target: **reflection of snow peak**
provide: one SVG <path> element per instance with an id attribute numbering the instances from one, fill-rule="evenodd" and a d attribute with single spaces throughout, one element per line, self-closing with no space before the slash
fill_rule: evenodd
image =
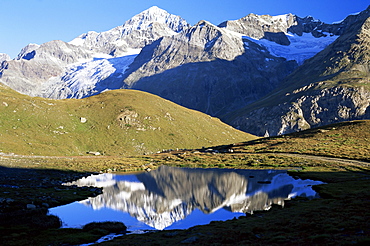
<path id="1" fill-rule="evenodd" d="M 282 173 L 277 175 L 272 179 L 271 184 L 268 188 L 263 190 L 267 193 L 271 191 L 279 188 L 287 184 L 289 184 L 293 185 L 293 188 L 289 194 L 288 198 L 293 198 L 297 196 L 315 197 L 316 196 L 316 192 L 312 189 L 312 186 L 315 185 L 323 184 L 323 182 L 319 181 L 307 180 L 295 179 L 291 176 L 286 173 Z"/>
<path id="2" fill-rule="evenodd" d="M 103 175 L 92 175 L 88 177 L 84 177 L 76 181 L 72 182 L 65 183 L 64 185 L 76 185 L 80 187 L 85 186 L 104 187 L 108 187 L 113 185 L 117 182 L 114 179 L 114 174 L 105 174 Z"/>
<path id="3" fill-rule="evenodd" d="M 183 219 L 192 212 L 186 207 L 188 206 L 179 199 L 168 200 L 156 194 L 150 193 L 152 194 L 147 193 L 143 188 L 143 184 L 135 182 L 126 182 L 120 181 L 114 186 L 104 188 L 104 194 L 79 202 L 87 206 L 91 206 L 95 210 L 100 209 L 104 207 L 108 207 L 115 210 L 127 212 L 133 217 L 156 229 L 162 230 L 175 222 Z M 118 187 L 119 189 L 118 193 L 115 192 Z M 158 203 L 162 209 L 158 209 Z"/>
<path id="4" fill-rule="evenodd" d="M 196 209 L 208 213 L 212 213 L 220 209 L 225 208 L 234 212 L 252 213 L 256 210 L 267 210 L 274 204 L 283 205 L 285 200 L 298 195 L 315 196 L 315 192 L 311 189 L 312 185 L 322 184 L 322 182 L 309 180 L 296 180 L 283 171 L 271 171 L 224 170 L 186 169 L 162 167 L 157 170 L 136 175 L 122 175 L 104 174 L 93 176 L 70 183 L 79 186 L 93 186 L 104 187 L 102 195 L 79 202 L 94 209 L 100 209 L 104 207 L 126 212 L 137 219 L 152 227 L 161 230 L 186 217 Z"/>

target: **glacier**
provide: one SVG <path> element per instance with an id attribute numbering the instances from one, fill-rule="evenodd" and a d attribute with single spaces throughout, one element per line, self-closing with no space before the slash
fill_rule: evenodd
<path id="1" fill-rule="evenodd" d="M 74 98 L 79 99 L 101 93 L 106 90 L 120 89 L 123 85 L 122 81 L 118 78 L 121 78 L 129 66 L 140 52 L 142 49 L 132 49 L 122 56 L 118 57 L 112 57 L 106 58 L 106 55 L 98 56 L 88 61 L 84 61 L 80 63 L 76 63 L 69 65 L 65 68 L 66 72 L 60 77 L 55 77 L 48 80 L 43 86 L 42 93 L 45 97 L 52 98 Z"/>
<path id="2" fill-rule="evenodd" d="M 336 40 L 339 36 L 327 34 L 326 33 L 326 37 L 321 37 L 319 38 L 315 37 L 310 33 L 304 33 L 300 36 L 296 34 L 288 33 L 287 36 L 290 42 L 290 45 L 281 45 L 269 40 L 265 39 L 254 39 L 243 35 L 243 39 L 247 39 L 260 45 L 266 47 L 273 56 L 286 58 L 288 60 L 293 60 L 297 61 L 298 65 L 302 65 L 304 61 L 314 56 L 318 53 L 323 50 L 329 45 Z"/>

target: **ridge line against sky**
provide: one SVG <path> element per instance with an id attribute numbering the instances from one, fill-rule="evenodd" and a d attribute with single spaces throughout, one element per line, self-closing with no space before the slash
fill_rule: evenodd
<path id="1" fill-rule="evenodd" d="M 0 26 L 0 53 L 5 53 L 15 58 L 22 48 L 31 43 L 41 44 L 53 40 L 60 40 L 68 42 L 83 33 L 90 31 L 100 32 L 109 30 L 122 24 L 135 15 L 153 6 L 157 6 L 167 11 L 171 14 L 179 15 L 192 25 L 196 24 L 200 20 L 206 20 L 216 25 L 226 20 L 235 20 L 252 13 L 261 15 L 265 14 L 276 15 L 292 13 L 302 17 L 309 15 L 326 23 L 341 21 L 350 14 L 357 13 L 366 9 L 370 4 L 369 0 L 258 0 L 231 0 L 227 1 L 197 0 L 178 1 L 174 0 L 143 0 L 137 1 L 115 0 L 0 0 L 1 19 Z"/>

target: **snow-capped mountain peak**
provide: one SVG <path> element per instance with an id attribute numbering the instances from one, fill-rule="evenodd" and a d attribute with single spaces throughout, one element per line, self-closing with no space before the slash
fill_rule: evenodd
<path id="1" fill-rule="evenodd" d="M 10 56 L 4 53 L 0 53 L 0 63 L 4 61 L 6 61 L 11 60 Z"/>
<path id="2" fill-rule="evenodd" d="M 169 13 L 155 6 L 154 6 L 134 16 L 122 25 L 101 33 L 93 32 L 84 33 L 68 43 L 78 46 L 81 46 L 90 50 L 111 55 L 117 57 L 122 55 L 130 48 L 136 49 L 141 48 L 162 36 L 169 36 L 188 28 L 190 26 L 183 18 Z"/>
<path id="3" fill-rule="evenodd" d="M 185 19 L 154 6 L 134 16 L 123 24 L 105 32 L 86 32 L 68 44 L 61 41 L 54 41 L 39 45 L 29 45 L 23 49 L 17 59 L 0 62 L 0 82 L 22 93 L 50 98 L 82 98 L 97 94 L 105 90 L 122 89 L 133 89 L 146 91 L 157 95 L 186 107 L 198 110 L 213 116 L 219 117 L 240 109 L 262 98 L 282 85 L 293 71 L 301 72 L 298 66 L 306 66 L 306 61 L 311 67 L 323 69 L 321 74 L 310 68 L 305 69 L 321 78 L 326 73 L 333 75 L 337 67 L 334 59 L 342 59 L 336 51 L 345 49 L 349 52 L 340 54 L 346 57 L 342 65 L 355 63 L 347 57 L 355 60 L 352 49 L 337 41 L 340 37 L 343 43 L 356 43 L 359 36 L 367 27 L 370 10 L 366 10 L 357 15 L 351 15 L 340 23 L 328 24 L 309 16 L 302 18 L 292 14 L 274 16 L 250 14 L 237 20 L 226 21 L 217 26 L 203 20 L 190 28 Z M 240 126 L 246 130 L 255 129 L 257 136 L 266 133 L 266 128 L 257 128 L 254 123 L 244 123 L 245 116 L 240 122 L 232 119 L 234 125 Z M 303 86 L 313 82 L 300 73 L 293 82 Z M 335 120 L 347 114 L 347 106 L 341 105 Z M 322 117 L 312 123 L 305 122 L 297 125 L 297 129 L 321 122 Z M 268 129 L 269 135 L 282 133 L 281 131 Z M 261 112 L 261 125 L 265 125 L 265 118 Z M 291 126 L 283 122 L 284 129 Z M 274 121 L 270 127 L 276 127 Z M 321 109 L 314 114 L 321 114 Z M 362 72 L 363 64 L 359 62 Z M 309 116 L 312 111 L 304 113 Z M 361 49 L 366 50 L 365 44 Z M 319 58 L 310 60 L 314 56 Z M 289 108 L 287 112 L 294 110 Z"/>
<path id="4" fill-rule="evenodd" d="M 135 30 L 140 30 L 148 28 L 154 21 L 160 23 L 165 24 L 171 29 L 175 32 L 180 32 L 184 29 L 188 28 L 190 26 L 184 19 L 179 16 L 173 15 L 162 9 L 156 6 L 154 6 L 136 15 L 129 20 L 124 23 L 122 27 L 123 27 L 123 34 L 128 34 Z"/>
<path id="5" fill-rule="evenodd" d="M 161 37 L 174 35 L 191 26 L 185 20 L 178 16 L 170 14 L 166 11 L 154 6 L 134 16 L 122 25 L 107 31 L 98 33 L 93 31 L 88 32 L 81 35 L 69 42 L 69 44 L 87 51 L 91 54 L 90 59 L 84 59 L 79 62 L 75 62 L 64 67 L 63 72 L 60 76 L 53 77 L 44 83 L 42 90 L 42 96 L 56 98 L 67 98 L 71 97 L 80 98 L 93 95 L 101 92 L 107 89 L 118 89 L 123 85 L 121 79 L 127 68 L 133 61 L 140 52 L 142 48 Z M 26 55 L 36 46 L 26 47 L 21 58 L 26 59 Z"/>
<path id="6" fill-rule="evenodd" d="M 26 59 L 27 61 L 28 57 L 27 55 L 28 55 L 33 51 L 39 48 L 40 46 L 40 45 L 32 43 L 29 44 L 23 48 L 22 49 L 18 55 L 17 59 Z"/>

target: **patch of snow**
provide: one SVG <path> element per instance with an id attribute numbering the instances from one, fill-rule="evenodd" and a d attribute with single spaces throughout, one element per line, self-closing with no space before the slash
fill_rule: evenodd
<path id="1" fill-rule="evenodd" d="M 308 18 L 312 18 L 312 22 L 321 22 L 321 21 L 317 19 L 310 15 L 309 15 L 305 17 Z"/>
<path id="2" fill-rule="evenodd" d="M 10 56 L 4 53 L 0 53 L 0 63 L 3 61 L 7 61 L 11 60 Z"/>
<path id="3" fill-rule="evenodd" d="M 67 43 L 77 46 L 81 46 L 83 45 L 85 40 L 82 38 L 78 37 L 69 42 Z"/>
<path id="4" fill-rule="evenodd" d="M 87 186 L 102 187 L 108 187 L 113 185 L 116 184 L 117 180 L 119 180 L 116 174 L 109 173 L 105 173 L 103 174 L 95 175 L 91 175 L 87 177 L 84 177 L 76 181 L 66 183 L 62 184 L 68 186 L 72 185 L 76 185 L 79 187 Z M 137 176 L 131 175 L 129 181 L 120 181 L 123 183 L 131 189 L 132 191 L 143 190 L 145 189 L 144 185 L 135 177 Z"/>
<path id="5" fill-rule="evenodd" d="M 189 26 L 185 20 L 178 16 L 170 14 L 166 11 L 156 6 L 154 6 L 136 15 L 129 20 L 124 23 L 122 33 L 124 35 L 130 34 L 133 30 L 141 30 L 146 29 L 151 26 L 153 22 L 156 22 L 165 24 L 171 29 L 176 32 L 181 32 L 185 28 Z"/>
<path id="6" fill-rule="evenodd" d="M 102 237 L 98 240 L 96 242 L 84 244 L 78 245 L 81 246 L 88 246 L 93 245 L 104 242 L 110 241 L 117 237 L 123 236 L 125 234 L 116 234 L 112 233 Z"/>
<path id="7" fill-rule="evenodd" d="M 286 174 L 280 174 L 275 176 L 272 181 L 271 186 L 281 187 L 283 183 L 284 184 L 292 184 L 293 188 L 288 197 L 289 198 L 293 198 L 297 196 L 313 197 L 317 196 L 317 194 L 312 188 L 312 186 L 317 185 L 324 184 L 324 182 L 320 181 L 316 181 L 308 179 L 306 180 L 299 179 L 295 179 L 291 176 L 285 173 Z"/>
<path id="8" fill-rule="evenodd" d="M 259 40 L 244 36 L 242 37 L 252 41 L 267 48 L 270 53 L 275 56 L 279 57 L 283 57 L 289 60 L 296 60 L 299 65 L 303 64 L 304 61 L 312 57 L 324 49 L 338 38 L 338 36 L 332 36 L 328 35 L 325 37 L 316 38 L 310 33 L 305 33 L 304 32 L 302 36 L 294 35 L 290 33 L 287 36 L 291 44 L 287 46 L 283 45 L 280 45 L 274 42 L 264 39 Z"/>
<path id="9" fill-rule="evenodd" d="M 329 33 L 322 33 L 326 35 L 326 37 L 315 38 L 311 33 L 303 33 L 302 36 L 290 33 L 285 33 L 290 42 L 290 45 L 281 45 L 269 40 L 265 39 L 258 39 L 252 38 L 240 33 L 234 31 L 228 30 L 223 28 L 223 30 L 230 35 L 237 36 L 244 40 L 248 40 L 263 46 L 270 52 L 273 56 L 286 58 L 288 60 L 295 60 L 300 66 L 307 59 L 312 57 L 324 49 L 338 38 L 340 36 L 335 36 Z M 248 42 L 244 42 L 244 46 L 247 50 L 249 47 Z M 260 51 L 265 52 L 264 49 Z"/>
<path id="10" fill-rule="evenodd" d="M 86 177 L 84 177 L 76 181 L 66 183 L 62 184 L 68 186 L 72 185 L 76 185 L 79 187 L 87 186 L 102 187 L 107 187 L 111 186 L 115 184 L 115 182 L 113 179 L 114 175 L 112 174 L 107 174 L 103 175 L 93 175 Z"/>
<path id="11" fill-rule="evenodd" d="M 94 31 L 90 31 L 88 32 L 83 34 L 77 37 L 69 42 L 67 43 L 78 46 L 83 46 L 85 41 L 88 36 L 97 36 L 100 34 Z"/>
<path id="12" fill-rule="evenodd" d="M 268 193 L 287 185 L 292 185 L 292 189 L 289 193 L 288 198 L 293 198 L 297 196 L 315 197 L 317 194 L 312 188 L 312 186 L 316 185 L 325 184 L 321 181 L 316 181 L 307 179 L 307 180 L 298 179 L 294 179 L 293 177 L 286 173 L 280 173 L 275 175 L 272 179 L 270 184 L 263 186 L 259 189 L 254 190 L 253 192 L 248 194 L 250 196 L 261 192 Z"/>
<path id="13" fill-rule="evenodd" d="M 274 22 L 281 21 L 285 21 L 289 20 L 289 18 L 291 14 L 281 14 L 283 15 L 271 16 L 271 18 Z"/>
<path id="14" fill-rule="evenodd" d="M 118 57 L 113 57 L 106 54 L 96 54 L 92 60 L 82 61 L 81 62 L 72 64 L 66 67 L 66 73 L 60 78 L 54 78 L 48 81 L 48 83 L 45 87 L 44 92 L 46 94 L 52 94 L 56 91 L 68 90 L 68 93 L 63 96 L 63 98 L 68 98 L 72 97 L 78 99 L 100 93 L 107 90 L 118 89 L 122 87 L 121 80 L 113 80 L 108 83 L 103 81 L 111 76 L 122 77 L 123 75 L 139 53 L 141 49 L 129 49 L 124 56 Z"/>

